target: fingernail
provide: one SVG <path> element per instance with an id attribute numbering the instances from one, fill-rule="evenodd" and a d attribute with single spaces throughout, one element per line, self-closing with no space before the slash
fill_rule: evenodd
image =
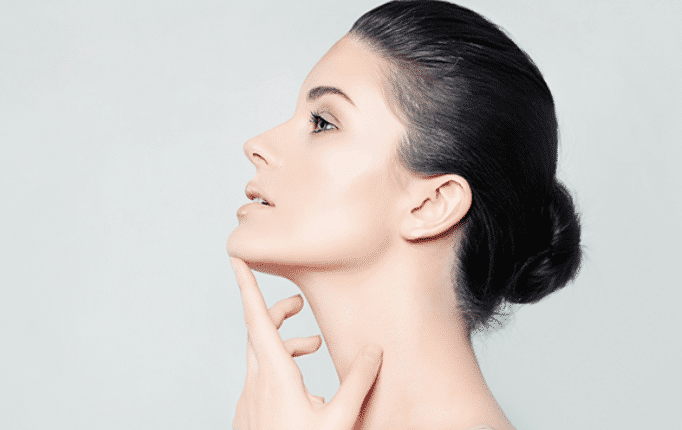
<path id="1" fill-rule="evenodd" d="M 371 344 L 364 349 L 364 357 L 373 362 L 374 362 L 378 361 L 382 354 L 382 350 L 381 349 L 378 345 L 372 344 Z"/>

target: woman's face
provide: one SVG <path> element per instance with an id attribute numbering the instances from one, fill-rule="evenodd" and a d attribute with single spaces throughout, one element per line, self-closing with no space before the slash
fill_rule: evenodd
<path id="1" fill-rule="evenodd" d="M 284 123 L 246 142 L 244 152 L 257 169 L 253 182 L 274 207 L 251 202 L 238 210 L 239 225 L 228 238 L 228 254 L 245 260 L 256 270 L 285 276 L 297 267 L 322 270 L 367 264 L 390 248 L 391 241 L 397 239 L 398 203 L 404 171 L 396 162 L 395 156 L 399 139 L 405 129 L 389 107 L 382 85 L 381 60 L 354 39 L 344 37 L 332 47 L 310 72 L 300 90 L 294 116 Z"/>

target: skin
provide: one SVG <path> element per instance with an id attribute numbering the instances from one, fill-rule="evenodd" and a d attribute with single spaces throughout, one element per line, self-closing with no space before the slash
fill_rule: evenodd
<path id="1" fill-rule="evenodd" d="M 244 260 L 250 269 L 284 277 L 297 285 L 309 303 L 327 345 L 342 387 L 359 352 L 368 344 L 379 344 L 383 350 L 382 364 L 375 383 L 364 402 L 353 429 L 465 429 L 484 424 L 498 430 L 513 429 L 484 381 L 463 321 L 457 313 L 453 281 L 449 275 L 456 263 L 454 250 L 461 239 L 459 222 L 471 207 L 471 191 L 466 180 L 456 174 L 422 178 L 412 174 L 397 162 L 396 151 L 405 127 L 390 104 L 384 72 L 387 65 L 361 42 L 347 36 L 338 41 L 311 71 L 301 87 L 294 116 L 286 122 L 248 141 L 243 147 L 248 158 L 258 169 L 254 180 L 276 206 L 258 207 L 240 215 L 240 224 L 230 235 L 227 246 L 229 255 Z M 353 105 L 337 94 L 326 94 L 311 102 L 306 99 L 309 90 L 320 85 L 337 87 L 350 97 Z M 319 111 L 324 121 L 310 123 L 310 110 Z M 308 352 L 317 349 L 319 345 L 308 346 Z"/>
<path id="2" fill-rule="evenodd" d="M 356 357 L 350 372 L 330 404 L 325 404 L 323 399 L 310 394 L 303 383 L 303 377 L 293 357 L 314 352 L 319 348 L 321 340 L 316 335 L 317 340 L 309 338 L 292 338 L 283 343 L 277 331 L 285 319 L 302 310 L 303 302 L 301 295 L 282 300 L 268 310 L 252 272 L 242 259 L 231 258 L 241 295 L 248 334 L 247 355 L 247 375 L 244 389 L 239 399 L 232 426 L 233 430 L 284 430 L 288 429 L 305 430 L 349 430 L 353 428 L 367 392 L 375 381 L 381 362 L 381 351 L 378 345 L 371 346 Z"/>

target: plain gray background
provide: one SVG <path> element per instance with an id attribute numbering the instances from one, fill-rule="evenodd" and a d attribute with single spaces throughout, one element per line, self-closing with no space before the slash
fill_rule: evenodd
<path id="1" fill-rule="evenodd" d="M 236 209 L 247 201 L 243 189 L 256 172 L 241 151 L 245 141 L 291 117 L 298 91 L 309 70 L 358 18 L 381 1 L 177 2 L 2 1 L 0 17 L 0 429 L 229 429 L 246 374 L 246 335 L 239 293 L 224 246 L 237 221 Z M 555 96 L 560 123 L 561 141 L 558 177 L 572 190 L 583 219 L 585 262 L 577 281 L 538 304 L 521 307 L 502 329 L 476 337 L 476 349 L 489 386 L 518 430 L 682 428 L 679 259 L 682 255 L 680 150 L 682 2 L 494 0 L 464 0 L 460 2 L 502 25 L 538 64 Z M 296 358 L 310 392 L 330 400 L 339 385 L 325 344 L 315 355 Z M 257 278 L 268 305 L 299 292 L 290 282 L 258 273 Z M 307 304 L 301 314 L 287 321 L 281 330 L 283 339 L 320 333 Z"/>

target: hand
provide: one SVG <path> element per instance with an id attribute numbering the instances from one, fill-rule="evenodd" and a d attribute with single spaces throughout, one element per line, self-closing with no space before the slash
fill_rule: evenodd
<path id="1" fill-rule="evenodd" d="M 245 386 L 238 402 L 232 426 L 234 430 L 352 430 L 365 397 L 377 377 L 381 361 L 381 350 L 375 345 L 376 359 L 370 359 L 362 352 L 357 355 L 347 377 L 330 403 L 324 405 L 324 399 L 310 394 L 304 384 L 302 374 L 292 357 L 316 352 L 321 345 L 321 338 L 317 336 L 306 338 L 293 338 L 282 343 L 278 330 L 285 319 L 299 312 L 303 305 L 303 298 L 296 296 L 282 300 L 268 310 L 253 273 L 242 259 L 230 258 L 239 284 L 248 334 L 247 353 L 247 374 Z"/>

